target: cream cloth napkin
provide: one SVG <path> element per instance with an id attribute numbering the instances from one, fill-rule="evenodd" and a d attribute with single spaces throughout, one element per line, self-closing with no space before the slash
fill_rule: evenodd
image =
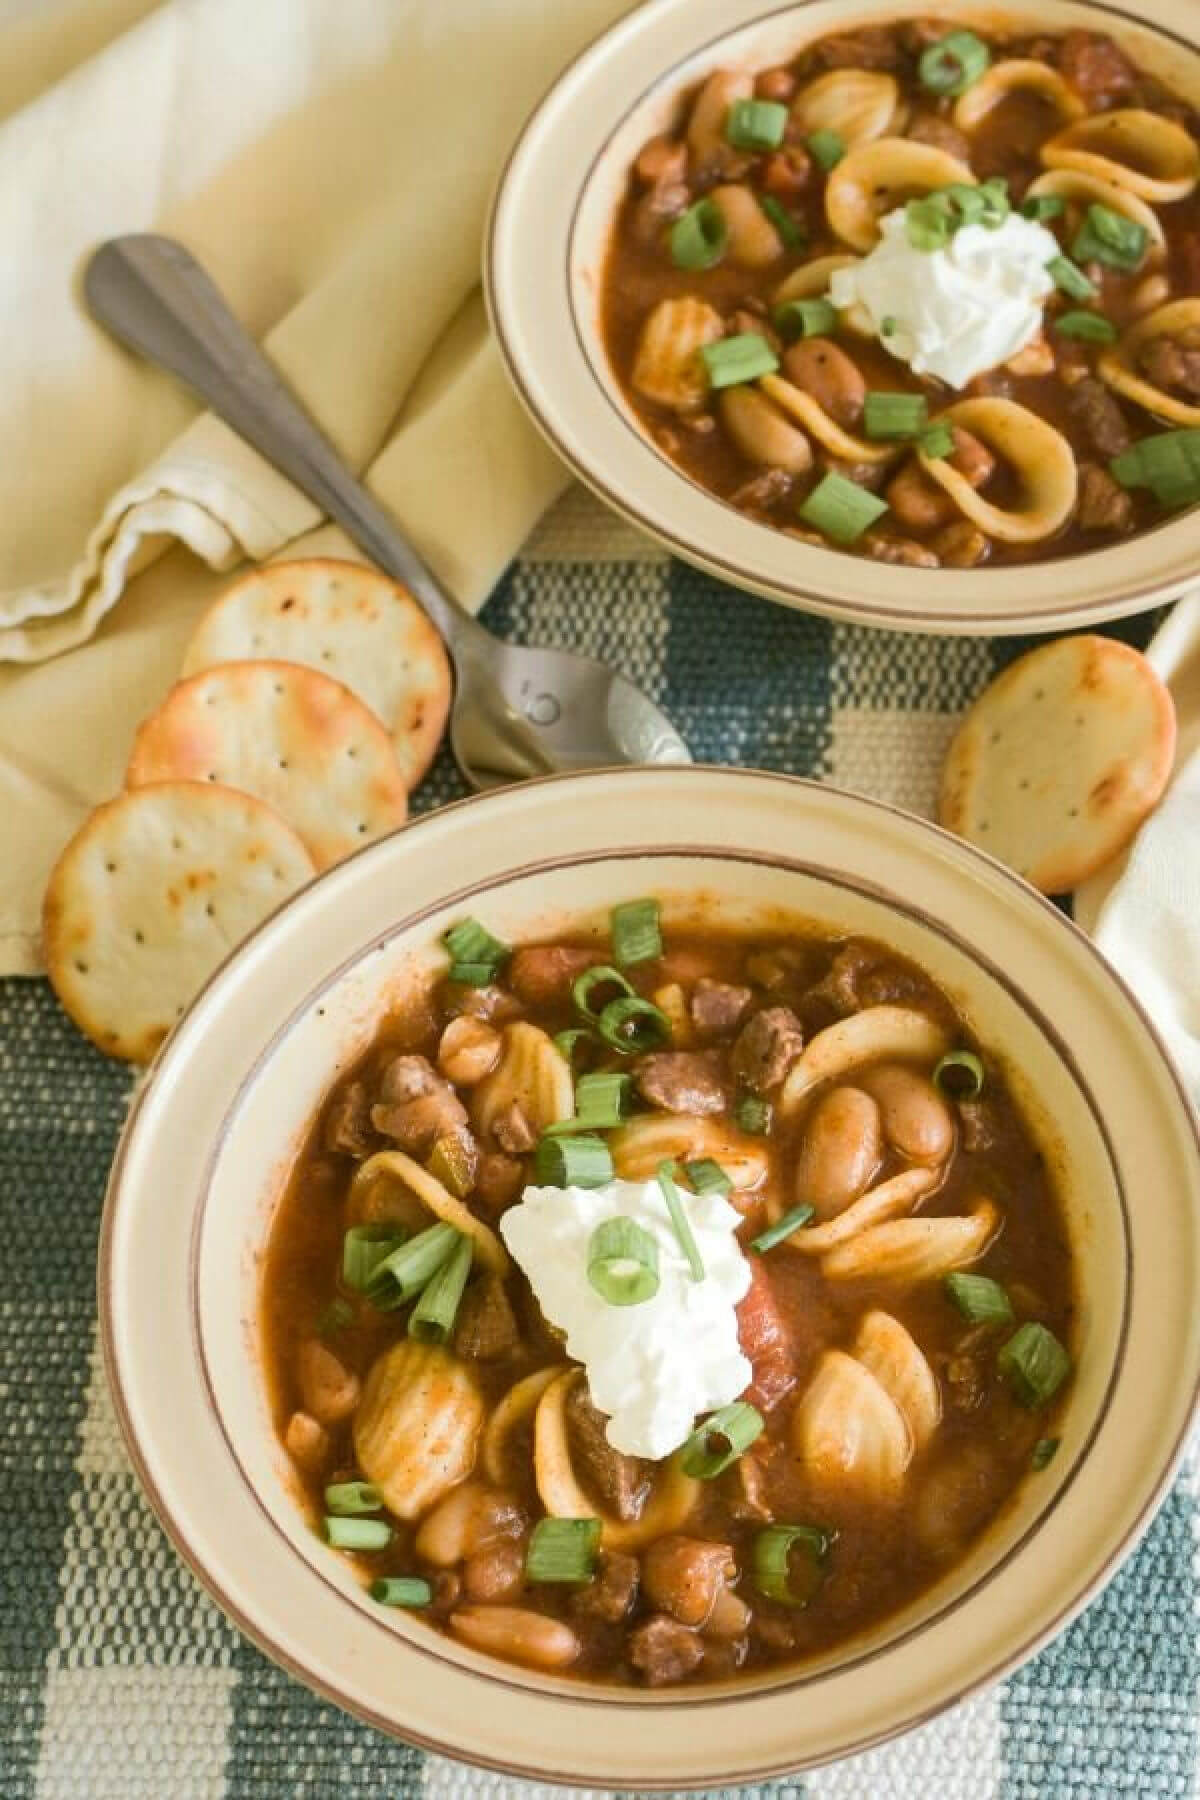
<path id="1" fill-rule="evenodd" d="M 134 0 L 71 0 L 35 11 L 0 0 L 0 516 L 0 780 L 0 973 L 36 969 L 39 902 L 50 863 L 86 810 L 118 788 L 132 727 L 169 685 L 194 618 L 218 584 L 189 558 L 154 559 L 178 540 L 214 571 L 281 551 L 349 553 L 312 506 L 174 383 L 127 356 L 88 320 L 77 283 L 89 250 L 108 234 L 156 228 L 192 247 L 349 460 L 370 482 L 463 603 L 477 606 L 566 476 L 518 410 L 488 339 L 477 287 L 486 199 L 522 118 L 567 59 L 630 5 L 628 0 Z"/>

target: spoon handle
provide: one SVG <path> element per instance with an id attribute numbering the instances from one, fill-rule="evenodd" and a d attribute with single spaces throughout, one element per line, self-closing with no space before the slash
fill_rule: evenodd
<path id="1" fill-rule="evenodd" d="M 84 289 L 92 313 L 130 347 L 172 371 L 206 400 L 210 408 L 345 529 L 352 540 L 389 574 L 403 582 L 424 607 L 453 651 L 460 652 L 490 636 L 443 588 L 379 503 L 348 470 L 340 455 L 228 307 L 210 277 L 181 244 L 158 234 L 133 234 L 109 240 L 94 253 L 84 274 Z"/>

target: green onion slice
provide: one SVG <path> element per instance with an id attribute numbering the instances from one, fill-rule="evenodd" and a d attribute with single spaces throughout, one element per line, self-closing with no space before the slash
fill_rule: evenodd
<path id="1" fill-rule="evenodd" d="M 445 932 L 441 940 L 455 965 L 490 965 L 494 970 L 511 955 L 510 947 L 496 938 L 474 918 L 468 918 Z"/>
<path id="2" fill-rule="evenodd" d="M 711 1414 L 696 1427 L 683 1446 L 680 1455 L 680 1467 L 687 1476 L 702 1480 L 714 1479 L 732 1465 L 758 1437 L 764 1429 L 764 1420 L 757 1408 L 747 1402 L 737 1401 Z"/>
<path id="3" fill-rule="evenodd" d="M 766 338 L 756 332 L 744 332 L 701 346 L 700 356 L 708 372 L 710 387 L 720 389 L 749 382 L 779 369 L 779 360 Z"/>
<path id="4" fill-rule="evenodd" d="M 837 329 L 838 317 L 836 310 L 830 301 L 824 298 L 811 298 L 783 302 L 774 308 L 771 315 L 772 322 L 783 338 L 789 342 L 806 337 L 830 335 Z"/>
<path id="5" fill-rule="evenodd" d="M 1035 196 L 1029 196 L 1021 203 L 1019 210 L 1023 217 L 1040 222 L 1062 215 L 1065 210 L 1065 202 L 1062 196 L 1055 194 L 1046 194 Z"/>
<path id="6" fill-rule="evenodd" d="M 929 92 L 942 96 L 958 97 L 978 81 L 990 65 L 991 58 L 988 46 L 970 30 L 955 30 L 928 46 L 919 59 L 918 73 L 921 83 Z"/>
<path id="7" fill-rule="evenodd" d="M 592 1136 L 556 1137 L 543 1135 L 535 1151 L 533 1168 L 535 1182 L 540 1185 L 563 1188 L 574 1187 L 593 1189 L 603 1187 L 614 1179 L 614 1167 L 608 1146 L 602 1138 Z"/>
<path id="8" fill-rule="evenodd" d="M 315 1328 L 318 1336 L 325 1339 L 335 1336 L 354 1323 L 355 1315 L 353 1307 L 342 1296 L 337 1296 L 324 1308 L 318 1318 Z"/>
<path id="9" fill-rule="evenodd" d="M 590 1024 L 595 1025 L 600 1013 L 594 1012 L 590 1003 L 592 993 L 598 987 L 616 987 L 622 995 L 633 996 L 635 991 L 631 984 L 619 970 L 609 965 L 596 965 L 580 974 L 572 983 L 572 997 L 576 1008 Z"/>
<path id="10" fill-rule="evenodd" d="M 756 1095 L 744 1094 L 738 1098 L 734 1108 L 734 1120 L 742 1130 L 755 1135 L 766 1135 L 771 1130 L 772 1114 L 772 1107 L 770 1102 Z"/>
<path id="11" fill-rule="evenodd" d="M 498 965 L 485 962 L 456 962 L 451 964 L 448 974 L 449 980 L 462 986 L 477 987 L 488 987 L 498 974 Z"/>
<path id="12" fill-rule="evenodd" d="M 838 544 L 851 544 L 887 510 L 887 503 L 871 492 L 836 472 L 828 472 L 798 508 L 801 518 Z"/>
<path id="13" fill-rule="evenodd" d="M 714 1159 L 705 1158 L 683 1163 L 683 1173 L 694 1193 L 698 1195 L 714 1193 L 724 1196 L 731 1192 L 733 1187 L 732 1180 Z"/>
<path id="14" fill-rule="evenodd" d="M 375 1513 L 383 1509 L 383 1497 L 379 1487 L 361 1480 L 328 1485 L 324 1491 L 324 1503 L 327 1514 L 344 1517 Z"/>
<path id="15" fill-rule="evenodd" d="M 526 1552 L 525 1574 L 528 1581 L 534 1583 L 582 1583 L 592 1579 L 601 1536 L 601 1521 L 596 1518 L 554 1518 L 540 1519 L 534 1527 Z"/>
<path id="16" fill-rule="evenodd" d="M 1108 344 L 1115 342 L 1118 336 L 1117 330 L 1107 318 L 1096 312 L 1085 310 L 1069 310 L 1058 315 L 1052 320 L 1055 331 L 1066 337 L 1084 341 Z"/>
<path id="17" fill-rule="evenodd" d="M 881 320 L 879 329 L 881 337 L 888 338 L 895 335 L 898 329 L 899 323 L 895 315 L 885 315 Z"/>
<path id="18" fill-rule="evenodd" d="M 819 129 L 809 135 L 805 141 L 807 148 L 814 159 L 824 171 L 829 172 L 842 160 L 846 153 L 846 145 L 844 139 L 837 132 L 830 129 Z"/>
<path id="19" fill-rule="evenodd" d="M 797 252 L 806 246 L 808 234 L 802 223 L 789 212 L 775 195 L 760 192 L 757 197 L 760 208 L 777 233 L 785 249 Z"/>
<path id="20" fill-rule="evenodd" d="M 789 118 L 788 107 L 782 103 L 753 98 L 734 100 L 725 119 L 724 134 L 726 141 L 735 148 L 756 152 L 776 149 L 783 141 Z"/>
<path id="21" fill-rule="evenodd" d="M 760 1254 L 764 1254 L 787 1239 L 796 1231 L 808 1224 L 814 1216 L 814 1207 L 808 1203 L 791 1208 L 774 1224 L 751 1240 L 750 1248 Z"/>
<path id="22" fill-rule="evenodd" d="M 361 1224 L 348 1228 L 343 1239 L 342 1262 L 342 1279 L 346 1287 L 356 1292 L 366 1292 L 372 1284 L 380 1267 L 408 1241 L 408 1233 L 394 1225 L 382 1224 Z"/>
<path id="23" fill-rule="evenodd" d="M 439 1137 L 426 1162 L 427 1170 L 456 1197 L 464 1198 L 474 1186 L 475 1164 L 473 1152 L 461 1136 L 451 1132 Z"/>
<path id="24" fill-rule="evenodd" d="M 615 1128 L 624 1122 L 632 1102 L 632 1079 L 630 1075 L 611 1072 L 597 1072 L 581 1076 L 576 1084 L 575 1095 L 576 1112 L 573 1118 L 555 1123 L 546 1128 L 546 1135 L 559 1136 L 589 1133 Z"/>
<path id="25" fill-rule="evenodd" d="M 917 250 L 932 252 L 945 247 L 949 243 L 955 228 L 955 220 L 948 207 L 936 193 L 908 200 L 905 209 L 905 230 L 910 244 Z"/>
<path id="26" fill-rule="evenodd" d="M 324 1529 L 326 1540 L 332 1547 L 345 1550 L 376 1551 L 386 1548 L 394 1535 L 391 1525 L 381 1520 L 330 1515 L 324 1518 Z"/>
<path id="27" fill-rule="evenodd" d="M 1101 204 L 1094 203 L 1089 206 L 1083 222 L 1071 246 L 1072 255 L 1077 262 L 1096 261 L 1122 272 L 1128 272 L 1137 268 L 1145 255 L 1150 237 L 1144 226 L 1123 214 Z"/>
<path id="28" fill-rule="evenodd" d="M 946 1293 L 967 1321 L 973 1324 L 1009 1324 L 1016 1320 L 1009 1294 L 1000 1283 L 989 1277 L 955 1271 L 945 1277 L 943 1284 Z"/>
<path id="29" fill-rule="evenodd" d="M 559 1052 L 569 1064 L 573 1062 L 575 1051 L 581 1042 L 598 1045 L 600 1041 L 593 1030 L 587 1027 L 573 1027 L 554 1035 L 553 1041 Z"/>
<path id="30" fill-rule="evenodd" d="M 925 395 L 909 393 L 869 391 L 865 397 L 863 421 L 866 437 L 877 440 L 900 440 L 918 436 L 928 423 L 927 401 Z"/>
<path id="31" fill-rule="evenodd" d="M 669 237 L 669 246 L 672 259 L 677 267 L 697 271 L 709 269 L 721 261 L 728 243 L 728 230 L 722 211 L 710 197 L 703 197 L 674 221 Z"/>
<path id="32" fill-rule="evenodd" d="M 759 1591 L 769 1598 L 787 1606 L 806 1607 L 814 1598 L 823 1580 L 831 1543 L 830 1535 L 819 1528 L 805 1525 L 773 1525 L 757 1532 L 754 1544 L 754 1578 Z"/>
<path id="33" fill-rule="evenodd" d="M 421 1291 L 454 1252 L 461 1234 L 450 1224 L 438 1222 L 393 1251 L 375 1270 L 367 1296 L 373 1305 L 382 1310 L 392 1310 L 405 1304 Z"/>
<path id="34" fill-rule="evenodd" d="M 620 904 L 611 910 L 611 933 L 615 962 L 624 967 L 660 958 L 663 950 L 659 901 L 653 897 Z"/>
<path id="35" fill-rule="evenodd" d="M 459 1233 L 459 1240 L 446 1260 L 426 1284 L 409 1318 L 407 1335 L 420 1342 L 442 1344 L 449 1338 L 471 1267 L 474 1246 L 471 1237 Z"/>
<path id="36" fill-rule="evenodd" d="M 967 1050 L 953 1050 L 941 1058 L 933 1070 L 932 1079 L 936 1087 L 948 1097 L 975 1099 L 982 1093 L 985 1081 L 984 1065 L 978 1056 Z"/>
<path id="37" fill-rule="evenodd" d="M 668 1044 L 673 1040 L 670 1021 L 665 1013 L 650 1001 L 632 995 L 609 1002 L 597 1020 L 597 1029 L 602 1040 L 613 1049 L 623 1054 L 632 1054 L 649 1050 Z"/>
<path id="38" fill-rule="evenodd" d="M 1064 1383 L 1072 1369 L 1069 1355 L 1053 1333 L 1039 1323 L 1029 1322 L 1022 1325 L 997 1355 L 997 1369 L 1010 1383 L 1018 1400 L 1027 1407 L 1047 1405 Z"/>
<path id="39" fill-rule="evenodd" d="M 951 426 L 945 420 L 936 420 L 921 433 L 918 440 L 920 448 L 926 456 L 936 459 L 945 458 L 952 454 L 954 449 L 954 438 Z"/>
<path id="40" fill-rule="evenodd" d="M 618 1306 L 638 1305 L 654 1297 L 660 1286 L 657 1245 L 653 1236 L 633 1220 L 626 1217 L 617 1217 L 602 1222 L 592 1233 L 588 1247 L 587 1275 L 590 1285 L 608 1303 Z"/>
<path id="41" fill-rule="evenodd" d="M 1039 1472 L 1045 1469 L 1053 1459 L 1060 1446 L 1060 1440 L 1056 1438 L 1045 1438 L 1038 1441 L 1034 1448 L 1031 1458 L 1031 1466 L 1033 1470 Z"/>
<path id="42" fill-rule="evenodd" d="M 371 1582 L 369 1590 L 371 1598 L 381 1605 L 404 1608 L 419 1608 L 429 1605 L 432 1600 L 432 1587 L 425 1579 L 411 1577 L 383 1577 Z"/>
<path id="43" fill-rule="evenodd" d="M 674 1231 L 688 1264 L 693 1280 L 698 1282 L 704 1279 L 705 1273 L 704 1266 L 681 1199 L 674 1178 L 676 1167 L 672 1161 L 666 1160 L 657 1167 L 656 1176 L 663 1194 Z"/>
<path id="44" fill-rule="evenodd" d="M 1073 299 L 1082 300 L 1095 298 L 1100 291 L 1082 269 L 1064 255 L 1059 255 L 1047 261 L 1046 268 L 1059 290 Z"/>
<path id="45" fill-rule="evenodd" d="M 1187 428 L 1163 432 L 1142 440 L 1109 462 L 1110 473 L 1125 487 L 1147 486 L 1164 507 L 1174 508 L 1192 504 L 1200 497 L 1200 428 Z"/>

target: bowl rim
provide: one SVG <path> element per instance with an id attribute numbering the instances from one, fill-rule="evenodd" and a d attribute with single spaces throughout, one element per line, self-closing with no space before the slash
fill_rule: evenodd
<path id="1" fill-rule="evenodd" d="M 123 1388 L 116 1311 L 114 1240 L 122 1203 L 124 1171 L 140 1118 L 166 1068 L 187 1054 L 188 1027 L 202 1002 L 251 948 L 279 928 L 279 921 L 297 905 L 299 894 L 259 927 L 216 971 L 162 1048 L 147 1078 L 133 1099 L 112 1166 L 105 1197 L 98 1260 L 98 1284 L 102 1353 L 116 1415 L 140 1483 L 173 1546 L 217 1603 L 251 1641 L 309 1687 L 376 1728 L 439 1754 L 462 1756 L 462 1746 L 447 1739 L 423 1734 L 406 1722 L 403 1729 L 340 1685 L 317 1675 L 253 1619 L 195 1547 L 166 1502 L 140 1440 Z M 1026 903 L 1031 899 L 1052 919 L 1054 928 L 1071 936 L 1141 1024 L 1148 1049 L 1168 1078 L 1191 1134 L 1191 1148 L 1200 1167 L 1200 1123 L 1180 1075 L 1136 996 L 1091 940 L 1068 918 L 1006 866 L 937 826 L 891 804 L 814 781 L 769 772 L 690 765 L 660 771 L 642 770 L 636 774 L 670 781 L 722 777 L 817 791 L 823 799 L 899 819 L 907 831 L 950 843 L 968 865 L 975 861 L 1000 876 Z M 1157 1511 L 1176 1472 L 1200 1406 L 1200 1376 L 1198 1372 L 1177 1437 L 1158 1476 L 1146 1493 L 1138 1510 L 1116 1542 L 1107 1550 L 1092 1576 L 1046 1624 L 951 1695 L 882 1729 L 847 1744 L 837 1754 L 856 1754 L 913 1729 L 1003 1677 L 1057 1635 L 1084 1608 L 1136 1546 Z M 471 1760 L 481 1766 L 533 1779 L 569 1781 L 583 1786 L 611 1786 L 611 1780 L 568 1771 L 550 1776 L 543 1767 L 494 1757 L 471 1746 Z M 1079 1452 L 1072 1475 L 1022 1537 L 1020 1544 L 1039 1531 L 1092 1447 L 1120 1375 L 1127 1319 L 1102 1405 Z M 231 1117 L 241 1096 L 317 989 L 306 987 L 237 1084 L 224 1112 Z M 829 1760 L 824 1754 L 772 1762 L 737 1774 L 739 1780 L 758 1781 Z M 605 770 L 549 776 L 520 786 L 534 788 L 582 785 L 626 771 Z M 497 797 L 480 793 L 412 821 L 417 833 L 450 811 L 476 810 Z M 1051 1027 L 1051 1042 L 1086 1095 L 1088 1091 L 1061 1036 Z M 713 844 L 680 847 L 680 853 L 723 858 L 737 851 Z M 991 974 L 992 961 L 951 930 L 951 940 Z M 687 1786 L 676 1778 L 642 1778 L 637 1785 L 660 1792 Z M 712 1703 L 716 1695 L 685 1698 L 664 1697 L 661 1704 L 676 1707 Z M 621 855 L 619 846 L 586 857 L 574 852 L 561 859 L 569 864 Z M 409 930 L 428 909 L 397 919 L 384 936 Z M 1003 1567 L 1002 1563 L 989 1570 L 955 1604 L 964 1604 Z M 597 1688 L 594 1695 L 583 1691 L 572 1697 L 576 1703 L 588 1697 L 611 1703 L 621 1697 Z M 770 1695 L 795 1691 L 806 1679 L 800 1670 L 795 1681 L 765 1691 Z M 258 1505 L 265 1504 L 235 1458 L 240 1480 Z M 375 855 L 384 847 L 374 843 L 357 852 L 348 862 Z M 1106 1152 L 1112 1158 L 1113 1146 L 1105 1121 L 1098 1117 Z M 337 982 L 342 965 L 328 973 L 319 984 L 323 990 Z M 504 1685 L 503 1669 L 488 1669 L 489 1682 Z M 496 874 L 486 885 L 504 884 L 516 870 Z M 191 1235 L 195 1255 L 195 1233 L 204 1206 L 198 1201 Z M 351 954 L 348 963 L 358 963 L 369 951 L 370 943 Z M 914 1634 L 910 1632 L 880 1647 L 886 1652 Z M 885 904 L 895 905 L 886 888 L 875 891 Z M 329 878 L 321 875 L 308 883 L 302 895 Z M 205 1156 L 206 1172 L 211 1170 L 215 1146 Z M 740 1697 L 736 1690 L 721 1699 L 732 1701 Z M 1035 1006 L 1038 1029 L 1045 1023 Z M 919 918 L 924 916 L 917 906 L 909 910 Z M 1016 984 L 1021 1005 L 1026 1000 Z"/>
<path id="2" fill-rule="evenodd" d="M 810 0 L 756 0 L 762 9 L 697 41 L 694 34 L 681 38 L 669 66 L 644 79 L 632 98 L 621 97 L 571 199 L 555 303 L 565 307 L 579 370 L 622 439 L 628 462 L 637 461 L 640 478 L 625 473 L 627 459 L 598 456 L 594 418 L 584 426 L 577 398 L 565 402 L 554 389 L 562 373 L 548 354 L 535 361 L 517 342 L 541 343 L 540 333 L 518 329 L 520 307 L 504 269 L 511 242 L 535 224 L 526 192 L 537 140 L 564 94 L 595 81 L 612 46 L 652 27 L 658 16 L 680 11 L 688 0 L 645 0 L 592 37 L 548 85 L 512 143 L 493 188 L 484 229 L 483 292 L 489 324 L 509 380 L 528 417 L 570 472 L 622 518 L 685 561 L 728 583 L 804 612 L 879 629 L 997 636 L 1086 627 L 1162 605 L 1194 588 L 1198 571 L 1179 564 L 1196 508 L 1163 519 L 1123 540 L 1066 556 L 967 570 L 905 569 L 832 548 L 787 540 L 795 574 L 748 565 L 720 545 L 731 536 L 759 546 L 767 563 L 781 533 L 741 515 L 665 456 L 617 397 L 615 380 L 605 383 L 586 344 L 571 271 L 580 209 L 626 119 L 654 92 L 683 85 L 682 67 L 724 42 L 821 2 Z M 1200 60 L 1200 35 L 1185 36 L 1163 0 L 1072 0 L 1080 10 L 1148 33 Z M 1133 550 L 1142 562 L 1154 547 L 1160 561 L 1102 587 L 1102 596 L 1058 600 L 1048 590 L 1080 588 L 1105 559 Z M 1047 598 L 1019 609 L 994 607 L 1000 584 L 1023 586 L 1021 577 L 1043 578 Z M 956 607 L 931 611 L 919 596 L 930 576 L 955 584 Z M 863 18 L 921 17 L 909 0 L 896 0 Z M 976 0 L 956 0 L 953 12 L 994 17 L 1005 9 Z M 857 11 L 874 0 L 856 0 Z M 853 27 L 853 16 L 835 28 Z"/>

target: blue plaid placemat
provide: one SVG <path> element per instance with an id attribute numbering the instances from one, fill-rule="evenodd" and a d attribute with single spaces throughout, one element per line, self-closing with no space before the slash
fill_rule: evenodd
<path id="1" fill-rule="evenodd" d="M 130 1086 L 129 1071 L 97 1054 L 64 1019 L 44 982 L 0 981 L 0 1725 L 1 1800 L 276 1800 L 282 1796 L 377 1796 L 397 1800 L 523 1800 L 554 1793 L 397 1745 L 309 1694 L 242 1640 L 175 1558 L 141 1495 L 124 1455 L 102 1376 L 96 1336 L 94 1264 L 103 1187 Z M 699 758 L 824 778 L 930 812 L 939 762 L 957 714 L 999 666 L 1025 647 L 1017 640 L 919 638 L 839 627 L 750 598 L 663 556 L 577 491 L 570 492 L 506 576 L 483 617 L 504 636 L 573 646 L 613 661 L 663 701 Z M 1132 1795 L 1144 1800 L 1198 1793 L 1197 1460 L 1193 1456 L 1140 1550 L 1076 1625 L 1014 1678 L 904 1740 L 836 1767 L 745 1793 L 787 1800 L 1044 1800 Z M 463 791 L 448 755 L 441 756 L 419 799 L 428 808 Z M 1114 629 L 1141 646 L 1154 621 Z"/>

